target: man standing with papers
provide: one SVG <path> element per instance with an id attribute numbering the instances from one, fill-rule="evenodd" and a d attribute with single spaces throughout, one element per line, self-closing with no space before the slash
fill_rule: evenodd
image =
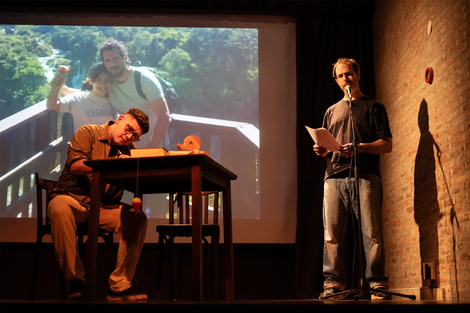
<path id="1" fill-rule="evenodd" d="M 362 235 L 365 257 L 365 279 L 371 289 L 388 291 L 388 279 L 384 272 L 384 266 L 385 260 L 383 246 L 381 213 L 382 199 L 382 189 L 380 173 L 380 153 L 390 153 L 392 149 L 392 138 L 387 113 L 384 105 L 362 93 L 359 86 L 360 74 L 360 65 L 353 59 L 340 58 L 333 66 L 333 76 L 338 85 L 344 91 L 344 98 L 327 109 L 323 121 L 323 127 L 341 144 L 337 151 L 333 151 L 315 143 L 314 150 L 317 155 L 324 157 L 327 161 L 324 180 L 323 214 L 324 236 L 323 273 L 325 280 L 323 285 L 324 291 L 320 295 L 320 299 L 331 298 L 336 294 L 346 289 L 346 269 L 350 262 L 345 262 L 346 251 L 344 245 L 349 234 L 346 234 L 347 224 L 350 219 L 354 202 L 351 191 L 354 184 L 354 176 L 351 160 L 356 146 L 358 180 L 359 184 L 360 214 L 362 221 Z M 355 125 L 356 145 L 353 144 L 353 137 L 351 124 Z M 387 298 L 387 293 L 375 294 L 375 298 Z M 353 123 L 349 117 L 352 109 Z"/>

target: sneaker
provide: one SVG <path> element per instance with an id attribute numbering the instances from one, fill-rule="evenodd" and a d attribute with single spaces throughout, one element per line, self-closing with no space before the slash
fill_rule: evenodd
<path id="1" fill-rule="evenodd" d="M 119 292 L 115 292 L 110 289 L 109 289 L 107 297 L 108 302 L 109 301 L 138 301 L 147 300 L 148 298 L 147 294 L 139 292 L 133 289 L 132 285 L 131 287 L 123 291 Z"/>
<path id="2" fill-rule="evenodd" d="M 385 286 L 378 286 L 371 289 L 370 290 L 371 296 L 371 300 L 390 300 L 391 298 L 391 294 L 387 293 L 386 292 L 388 292 L 388 288 Z M 385 291 L 385 292 L 381 292 L 381 291 Z"/>
<path id="3" fill-rule="evenodd" d="M 80 300 L 84 298 L 84 282 L 80 280 L 75 280 L 71 281 L 68 289 L 67 300 Z"/>
<path id="4" fill-rule="evenodd" d="M 341 292 L 341 291 L 343 291 L 336 287 L 327 287 L 329 288 L 325 288 L 323 292 L 320 294 L 319 299 L 340 299 L 344 298 L 344 295 L 334 295 Z"/>

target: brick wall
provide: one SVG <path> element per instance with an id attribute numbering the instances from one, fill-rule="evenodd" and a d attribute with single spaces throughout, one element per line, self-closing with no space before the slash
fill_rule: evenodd
<path id="1" fill-rule="evenodd" d="M 382 157 L 382 169 L 384 188 L 383 222 L 385 231 L 386 267 L 391 289 L 412 292 L 417 289 L 424 299 L 423 290 L 435 298 L 437 293 L 446 299 L 470 300 L 470 196 L 470 48 L 469 43 L 470 21 L 470 0 L 410 0 L 406 1 L 377 1 L 374 19 L 374 45 L 377 97 L 388 109 L 394 144 L 393 153 Z M 437 280 L 422 280 L 421 267 L 423 262 L 435 262 L 437 269 Z M 428 66 L 434 69 L 434 82 L 430 85 L 425 82 L 425 73 Z M 428 30 L 429 20 L 432 27 L 429 35 Z"/>

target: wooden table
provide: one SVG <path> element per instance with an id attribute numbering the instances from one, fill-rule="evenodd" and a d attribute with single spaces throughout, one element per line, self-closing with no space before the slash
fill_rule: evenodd
<path id="1" fill-rule="evenodd" d="M 103 183 L 109 183 L 123 188 L 142 198 L 142 194 L 155 193 L 184 192 L 192 192 L 192 280 L 193 300 L 197 301 L 202 299 L 202 201 L 201 191 L 222 191 L 223 230 L 225 263 L 225 299 L 232 302 L 234 298 L 233 268 L 232 216 L 231 211 L 231 180 L 235 180 L 237 176 L 208 156 L 200 154 L 201 155 L 186 155 L 134 158 L 121 158 L 104 160 L 86 161 L 85 164 L 93 168 L 91 186 L 91 203 L 89 219 L 89 230 L 87 247 L 86 266 L 85 300 L 93 300 L 95 293 L 96 269 L 99 217 L 101 195 L 100 191 Z M 138 190 L 135 189 L 138 175 Z"/>

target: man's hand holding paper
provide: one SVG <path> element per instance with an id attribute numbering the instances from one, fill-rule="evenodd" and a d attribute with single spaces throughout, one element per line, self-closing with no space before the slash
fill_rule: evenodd
<path id="1" fill-rule="evenodd" d="M 314 151 L 317 155 L 322 156 L 326 156 L 330 151 L 335 152 L 339 152 L 346 156 L 350 156 L 352 153 L 352 144 L 347 144 L 343 145 L 336 140 L 325 128 L 321 128 L 315 129 L 305 126 L 315 143 L 314 147 Z"/>
<path id="2" fill-rule="evenodd" d="M 307 130 L 311 136 L 317 146 L 326 149 L 325 153 L 326 152 L 331 151 L 335 152 L 339 152 L 341 150 L 342 146 L 325 128 L 320 128 L 314 129 L 307 126 L 305 126 Z"/>

